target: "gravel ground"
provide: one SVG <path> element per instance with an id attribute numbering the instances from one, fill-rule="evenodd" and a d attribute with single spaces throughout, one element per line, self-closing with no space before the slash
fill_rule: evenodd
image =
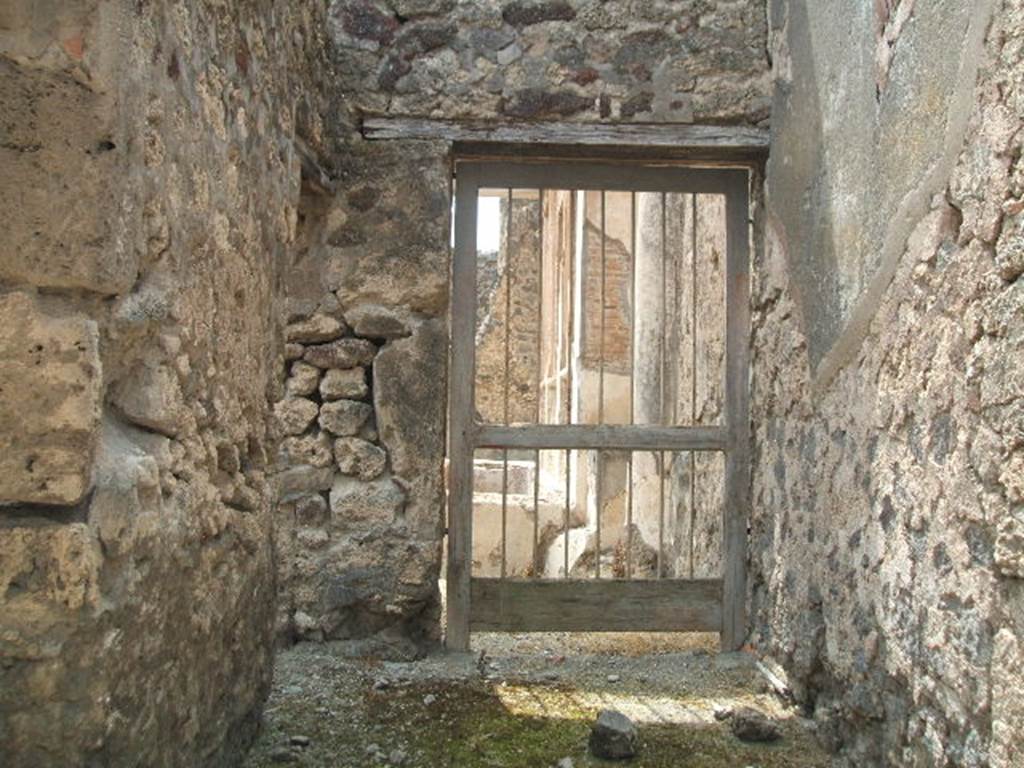
<path id="1" fill-rule="evenodd" d="M 437 654 L 412 663 L 341 658 L 336 647 L 303 644 L 279 654 L 262 733 L 245 766 L 252 768 L 288 764 L 303 766 L 373 766 L 534 768 L 608 765 L 587 754 L 589 726 L 601 708 L 619 709 L 639 727 L 641 750 L 630 766 L 715 768 L 722 766 L 769 768 L 809 768 L 829 765 L 814 738 L 813 726 L 772 694 L 747 654 L 716 654 L 716 635 L 484 634 L 474 636 L 472 655 Z M 784 737 L 773 744 L 747 744 L 733 737 L 724 714 L 740 706 L 756 708 L 778 722 Z"/>

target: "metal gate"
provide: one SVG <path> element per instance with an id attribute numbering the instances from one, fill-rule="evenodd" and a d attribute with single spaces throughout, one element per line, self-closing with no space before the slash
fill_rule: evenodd
<path id="1" fill-rule="evenodd" d="M 745 548 L 749 500 L 748 353 L 749 313 L 748 172 L 743 169 L 581 162 L 497 162 L 457 161 L 451 333 L 447 601 L 446 644 L 453 650 L 468 650 L 470 631 L 720 631 L 722 648 L 737 649 L 745 635 Z"/>

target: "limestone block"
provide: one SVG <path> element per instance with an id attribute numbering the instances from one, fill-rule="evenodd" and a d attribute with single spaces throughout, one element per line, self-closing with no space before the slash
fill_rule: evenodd
<path id="1" fill-rule="evenodd" d="M 360 430 L 367 422 L 372 414 L 372 409 L 368 404 L 350 400 L 338 400 L 324 404 L 320 410 L 319 423 L 322 428 L 340 437 L 352 436 L 358 434 Z"/>
<path id="2" fill-rule="evenodd" d="M 336 523 L 342 524 L 356 522 L 391 523 L 404 512 L 405 495 L 399 486 L 389 477 L 385 476 L 371 482 L 365 482 L 352 477 L 341 476 L 336 478 L 330 490 L 330 504 L 332 516 Z"/>
<path id="3" fill-rule="evenodd" d="M 289 397 L 278 402 L 275 406 L 275 415 L 283 434 L 288 435 L 298 435 L 305 431 L 316 417 L 319 409 L 316 403 L 305 398 L 297 397 Z"/>
<path id="4" fill-rule="evenodd" d="M 377 351 L 375 344 L 362 339 L 345 338 L 328 343 L 311 346 L 306 349 L 303 358 L 306 362 L 322 369 L 336 368 L 341 369 L 347 369 L 371 364 Z"/>
<path id="5" fill-rule="evenodd" d="M 286 383 L 286 389 L 289 394 L 295 396 L 305 396 L 313 394 L 319 386 L 321 375 L 320 369 L 302 361 L 298 361 L 292 364 L 290 375 Z"/>
<path id="6" fill-rule="evenodd" d="M 341 473 L 358 476 L 361 480 L 370 480 L 382 474 L 386 466 L 387 456 L 386 452 L 379 447 L 359 438 L 340 438 L 334 442 L 334 455 Z"/>
<path id="7" fill-rule="evenodd" d="M 101 400 L 101 366 L 98 351 L 98 332 L 96 324 L 80 314 L 61 317 L 48 315 L 37 300 L 23 292 L 0 296 L 0 501 L 63 504 L 77 503 L 89 489 L 93 456 L 98 435 Z"/>
<path id="8" fill-rule="evenodd" d="M 123 168 L 125 145 L 114 135 L 109 98 L 84 86 L 70 74 L 19 66 L 7 58 L 0 61 L 0 99 L 5 117 L 0 148 L 0 168 L 4 168 L 0 194 L 0 213 L 4 221 L 4 237 L 0 249 L 0 280 L 46 286 L 84 289 L 110 295 L 128 291 L 136 280 L 138 269 L 138 251 L 123 232 L 123 219 L 127 214 L 120 201 L 120 187 L 127 176 Z"/>
<path id="9" fill-rule="evenodd" d="M 432 319 L 418 326 L 411 337 L 392 341 L 383 348 L 376 359 L 373 372 L 374 404 L 380 441 L 389 454 L 392 472 L 402 480 L 410 495 L 407 517 L 427 535 L 439 529 L 443 515 L 442 476 L 445 446 L 444 441 L 445 431 L 447 339 L 444 322 Z"/>
<path id="10" fill-rule="evenodd" d="M 279 452 L 279 458 L 285 465 L 305 464 L 319 468 L 331 465 L 334 459 L 330 440 L 326 434 L 322 432 L 308 435 L 286 437 L 281 442 Z"/>
<path id="11" fill-rule="evenodd" d="M 156 359 L 145 359 L 135 364 L 126 376 L 112 385 L 110 401 L 129 421 L 169 436 L 176 436 L 182 433 L 191 417 L 191 412 L 185 401 L 177 374 L 168 364 Z"/>
<path id="12" fill-rule="evenodd" d="M 363 399 L 368 395 L 369 391 L 366 379 L 365 367 L 356 367 L 349 369 L 332 369 L 327 371 L 320 383 L 320 394 L 326 400 L 333 400 L 341 398 L 354 399 Z"/>
<path id="13" fill-rule="evenodd" d="M 327 342 L 341 337 L 348 330 L 343 323 L 330 315 L 316 314 L 311 317 L 289 325 L 286 330 L 286 341 L 290 343 L 301 343 L 305 344 Z"/>
<path id="14" fill-rule="evenodd" d="M 374 304 L 362 304 L 345 313 L 345 319 L 352 327 L 356 335 L 369 338 L 392 339 L 408 336 L 411 332 L 409 325 L 408 312 Z"/>
<path id="15" fill-rule="evenodd" d="M 284 356 L 286 361 L 290 361 L 300 359 L 303 355 L 305 351 L 305 347 L 303 345 L 296 343 L 285 343 Z"/>

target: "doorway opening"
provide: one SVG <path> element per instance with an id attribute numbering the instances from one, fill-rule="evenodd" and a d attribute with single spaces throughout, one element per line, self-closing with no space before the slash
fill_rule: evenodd
<path id="1" fill-rule="evenodd" d="M 446 642 L 451 649 L 468 650 L 470 632 L 720 632 L 722 648 L 734 649 L 742 642 L 749 450 L 747 418 L 749 305 L 748 171 L 640 164 L 464 161 L 456 163 L 451 356 Z"/>

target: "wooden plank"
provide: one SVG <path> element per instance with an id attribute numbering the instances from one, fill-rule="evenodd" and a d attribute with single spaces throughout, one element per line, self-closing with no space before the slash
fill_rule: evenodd
<path id="1" fill-rule="evenodd" d="M 620 581 L 616 580 L 507 580 L 475 578 L 471 580 L 472 630 L 480 631 L 719 631 L 722 623 L 722 581 L 717 579 L 701 580 Z"/>
<path id="2" fill-rule="evenodd" d="M 474 433 L 475 446 L 481 448 L 566 449 L 605 449 L 609 450 L 676 451 L 692 450 L 705 451 L 724 451 L 728 443 L 728 434 L 725 428 L 688 426 L 672 427 L 644 425 L 607 425 L 524 425 L 520 426 L 478 425 Z"/>
<path id="3" fill-rule="evenodd" d="M 746 638 L 746 581 L 747 529 L 750 500 L 749 395 L 749 330 L 750 326 L 749 263 L 749 224 L 748 179 L 735 181 L 726 198 L 727 213 L 726 300 L 726 357 L 725 414 L 729 440 L 725 469 L 725 495 L 723 531 L 723 603 L 721 640 L 722 650 L 738 650 Z"/>
<path id="4" fill-rule="evenodd" d="M 558 188 L 570 190 L 592 190 L 648 192 L 673 192 L 699 194 L 724 194 L 736 184 L 738 178 L 746 179 L 749 173 L 744 169 L 712 168 L 699 168 L 676 165 L 625 165 L 602 162 L 579 163 L 567 162 L 547 162 L 543 163 L 474 161 L 461 159 L 456 162 L 456 175 L 472 166 L 480 178 L 486 179 L 487 187 L 536 188 L 551 187 L 554 180 Z"/>
<path id="5" fill-rule="evenodd" d="M 473 471 L 473 428 L 475 361 L 477 181 L 471 170 L 459 176 L 456 189 L 455 245 L 452 272 L 451 344 L 449 405 L 449 473 L 448 523 L 447 618 L 445 642 L 449 650 L 464 652 L 469 650 L 470 572 L 471 564 Z"/>
<path id="6" fill-rule="evenodd" d="M 378 118 L 365 118 L 362 128 L 363 137 L 373 140 L 411 139 L 513 144 L 545 144 L 594 146 L 686 148 L 723 151 L 740 150 L 767 153 L 769 146 L 769 131 L 757 127 L 686 124 L 627 124 L 548 122 L 506 124 L 413 118 Z"/>

